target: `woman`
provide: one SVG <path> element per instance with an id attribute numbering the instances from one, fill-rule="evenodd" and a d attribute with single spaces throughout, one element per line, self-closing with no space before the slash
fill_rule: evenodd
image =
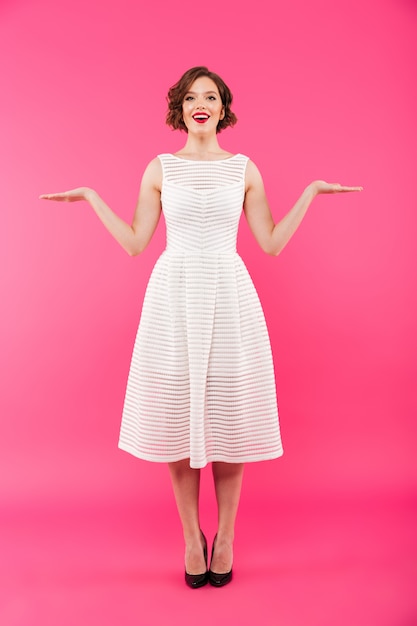
<path id="1" fill-rule="evenodd" d="M 150 162 L 143 175 L 138 202 L 132 224 L 128 225 L 113 212 L 93 189 L 84 187 L 61 193 L 41 195 L 44 199 L 62 201 L 87 201 L 111 234 L 130 255 L 137 255 L 145 249 L 152 237 L 163 209 L 167 227 L 167 247 L 157 262 L 148 285 L 132 359 L 123 414 L 119 446 L 139 458 L 168 463 L 185 541 L 185 581 L 191 588 L 198 588 L 209 582 L 214 586 L 223 586 L 232 580 L 234 527 L 240 495 L 244 463 L 275 458 L 282 454 L 271 352 L 263 313 L 250 277 L 236 250 L 236 237 L 242 206 L 251 231 L 261 248 L 270 255 L 278 255 L 297 229 L 314 197 L 319 194 L 358 191 L 362 188 L 316 181 L 308 185 L 294 206 L 279 223 L 274 224 L 258 168 L 245 155 L 227 153 L 218 143 L 218 132 L 238 121 L 231 109 L 232 94 L 221 78 L 204 67 L 196 67 L 187 71 L 169 91 L 167 124 L 188 134 L 184 147 L 175 154 L 162 154 Z M 211 462 L 218 508 L 218 529 L 213 544 L 209 570 L 207 563 L 207 542 L 200 528 L 199 505 L 200 469 Z"/>

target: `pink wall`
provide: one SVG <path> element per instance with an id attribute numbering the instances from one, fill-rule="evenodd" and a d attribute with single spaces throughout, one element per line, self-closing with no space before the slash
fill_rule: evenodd
<path id="1" fill-rule="evenodd" d="M 0 159 L 3 226 L 0 230 L 2 303 L 1 354 L 0 490 L 4 502 L 129 498 L 148 488 L 150 475 L 155 483 L 166 484 L 166 468 L 139 462 L 116 449 L 126 376 L 144 289 L 153 264 L 163 247 L 163 225 L 142 257 L 131 259 L 108 236 L 86 205 L 56 205 L 38 201 L 38 194 L 84 184 L 95 187 L 119 214 L 130 220 L 143 167 L 158 152 L 178 150 L 185 138 L 164 126 L 166 89 L 190 66 L 204 63 L 222 75 L 234 91 L 238 125 L 221 136 L 224 148 L 248 154 L 260 167 L 276 219 L 288 209 L 306 184 L 317 177 L 365 187 L 363 194 L 318 198 L 297 235 L 277 260 L 263 255 L 242 223 L 239 249 L 255 281 L 264 306 L 274 349 L 285 454 L 278 462 L 247 467 L 246 499 L 274 484 L 274 498 L 281 494 L 413 492 L 416 485 L 416 244 L 416 6 L 411 0 L 280 2 L 266 0 L 253 4 L 209 2 L 202 11 L 195 2 L 167 3 L 97 0 L 11 0 L 0 3 L 0 49 L 2 94 L 0 100 Z"/>

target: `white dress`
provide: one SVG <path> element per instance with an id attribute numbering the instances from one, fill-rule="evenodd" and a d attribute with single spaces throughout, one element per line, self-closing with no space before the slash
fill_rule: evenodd
<path id="1" fill-rule="evenodd" d="M 156 263 L 148 284 L 133 353 L 127 387 L 118 447 L 140 458 L 151 461 L 170 462 L 189 458 L 191 467 L 200 468 L 213 461 L 240 463 L 278 458 L 283 453 L 279 428 L 273 364 L 268 333 L 261 305 L 248 271 L 236 250 L 237 233 L 245 192 L 245 171 L 248 158 L 240 154 L 218 161 L 193 161 L 163 153 L 159 158 L 163 168 L 162 205 L 167 231 L 167 247 Z"/>

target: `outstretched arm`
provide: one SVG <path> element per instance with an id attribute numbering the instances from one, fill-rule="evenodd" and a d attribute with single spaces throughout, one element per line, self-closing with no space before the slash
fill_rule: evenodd
<path id="1" fill-rule="evenodd" d="M 275 225 L 266 196 L 262 179 L 260 172 L 253 162 L 249 161 L 247 165 L 246 178 L 246 193 L 244 205 L 244 211 L 250 228 L 261 248 L 270 255 L 278 255 L 283 249 L 296 231 L 305 215 L 308 208 L 316 195 L 357 191 L 361 191 L 363 187 L 348 187 L 335 183 L 328 183 L 318 180 L 311 183 L 306 188 L 290 211 Z"/>
<path id="2" fill-rule="evenodd" d="M 115 214 L 99 195 L 92 188 L 82 187 L 65 192 L 40 195 L 41 199 L 72 202 L 85 200 L 90 204 L 106 228 L 121 246 L 132 256 L 141 253 L 146 247 L 150 241 L 158 223 L 161 212 L 160 194 L 162 177 L 161 165 L 158 158 L 150 162 L 145 171 L 142 179 L 138 201 L 131 226 Z"/>

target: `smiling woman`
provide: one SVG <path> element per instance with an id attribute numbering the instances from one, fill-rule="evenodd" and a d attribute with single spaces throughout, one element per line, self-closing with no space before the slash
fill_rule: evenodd
<path id="1" fill-rule="evenodd" d="M 209 89 L 213 88 L 210 84 L 215 86 L 214 90 L 206 94 L 207 98 L 213 97 L 220 99 L 223 109 L 223 116 L 220 118 L 216 128 L 217 134 L 229 126 L 233 126 L 237 121 L 235 114 L 231 111 L 231 107 L 233 99 L 232 93 L 221 77 L 215 73 L 210 71 L 205 66 L 198 66 L 187 71 L 173 87 L 168 91 L 168 111 L 166 123 L 174 129 L 184 130 L 188 133 L 188 128 L 183 118 L 183 106 L 185 101 L 192 102 L 196 94 L 189 92 L 190 87 L 197 79 L 204 78 L 211 80 L 205 82 L 209 85 Z"/>
<path id="2" fill-rule="evenodd" d="M 218 132 L 238 121 L 231 110 L 232 94 L 221 78 L 204 67 L 191 68 L 169 91 L 167 123 L 173 128 L 185 130 L 188 136 L 184 147 L 175 154 L 161 154 L 150 162 L 143 175 L 138 202 L 131 226 L 119 218 L 93 189 L 84 187 L 61 193 L 42 195 L 44 199 L 63 201 L 87 200 L 112 235 L 129 254 L 137 255 L 149 244 L 163 209 L 167 228 L 167 246 L 155 266 L 148 285 L 133 353 L 123 413 L 119 447 L 144 460 L 168 463 L 185 540 L 185 581 L 191 588 L 198 588 L 209 582 L 218 588 L 232 580 L 234 528 L 240 495 L 244 463 L 278 458 L 283 453 L 279 428 L 273 363 L 267 328 L 257 293 L 247 270 L 236 250 L 236 239 L 242 208 L 255 238 L 265 252 L 277 256 L 297 229 L 316 194 L 358 191 L 362 188 L 315 181 L 308 186 L 290 211 L 276 225 L 273 220 L 259 170 L 246 155 L 228 153 L 219 146 Z M 212 467 L 218 506 L 218 531 L 213 541 L 210 570 L 207 563 L 207 542 L 200 528 L 199 507 L 200 472 L 210 462 Z"/>

